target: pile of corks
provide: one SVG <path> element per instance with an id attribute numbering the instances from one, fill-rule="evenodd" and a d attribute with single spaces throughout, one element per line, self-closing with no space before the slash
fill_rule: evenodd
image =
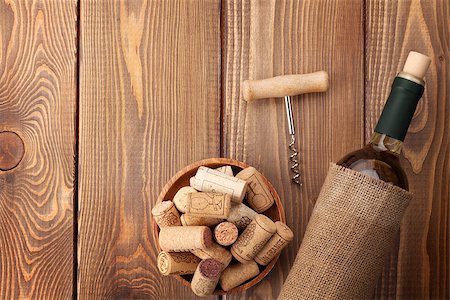
<path id="1" fill-rule="evenodd" d="M 274 198 L 261 175 L 254 167 L 247 167 L 234 176 L 231 166 L 224 166 L 217 169 L 213 169 L 201 166 L 190 180 L 190 186 L 182 187 L 171 200 L 164 201 L 154 206 L 151 213 L 160 228 L 159 243 L 162 250 L 157 257 L 157 266 L 162 275 L 183 275 L 192 274 L 191 287 L 195 295 L 202 296 L 213 294 L 219 283 L 223 291 L 228 291 L 257 276 L 260 272 L 260 266 L 267 266 L 293 238 L 293 232 L 282 222 L 274 222 L 262 213 L 274 205 Z"/>

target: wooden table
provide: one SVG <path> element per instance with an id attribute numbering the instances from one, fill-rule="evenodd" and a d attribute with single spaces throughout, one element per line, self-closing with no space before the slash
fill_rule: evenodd
<path id="1" fill-rule="evenodd" d="M 0 173 L 0 298 L 79 299 L 128 298 L 174 299 L 194 298 L 192 293 L 173 279 L 160 276 L 155 265 L 156 250 L 150 227 L 150 210 L 161 188 L 176 171 L 194 161 L 211 157 L 228 157 L 247 162 L 262 171 L 275 186 L 283 201 L 288 225 L 295 230 L 295 238 L 266 280 L 242 295 L 231 296 L 226 299 L 275 299 L 292 264 L 330 162 L 367 142 L 382 108 L 392 81 L 411 49 L 431 55 L 433 62 L 426 76 L 426 92 L 417 110 L 405 143 L 402 159 L 415 197 L 403 221 L 400 235 L 376 292 L 376 298 L 449 298 L 450 204 L 450 99 L 449 49 L 450 7 L 449 1 L 311 0 L 265 0 L 113 1 L 75 0 L 53 1 L 10 0 L 0 2 L 0 131 L 15 132 L 19 138 L 0 138 L 0 162 L 6 166 Z M 288 137 L 283 103 L 275 98 L 248 105 L 240 96 L 240 83 L 247 78 L 258 79 L 283 74 L 311 72 L 324 69 L 330 73 L 331 83 L 328 93 L 293 97 L 293 107 L 298 136 L 302 171 L 305 185 L 301 188 L 290 183 L 287 152 Z"/>

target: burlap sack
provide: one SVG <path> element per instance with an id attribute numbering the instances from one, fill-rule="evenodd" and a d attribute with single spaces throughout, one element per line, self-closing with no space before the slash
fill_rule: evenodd
<path id="1" fill-rule="evenodd" d="M 294 299 L 367 299 L 373 295 L 374 289 L 399 228 L 402 217 L 407 206 L 412 197 L 411 193 L 392 185 L 346 168 L 332 164 L 312 214 L 296 259 L 277 300 Z"/>

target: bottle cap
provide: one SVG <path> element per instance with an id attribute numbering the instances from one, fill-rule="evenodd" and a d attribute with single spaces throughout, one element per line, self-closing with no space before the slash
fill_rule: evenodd
<path id="1" fill-rule="evenodd" d="M 407 132 L 415 111 L 417 104 L 424 92 L 424 85 L 423 78 L 432 60 L 427 56 L 417 52 L 411 51 L 408 56 L 404 66 L 403 70 L 395 79 L 392 86 L 391 92 L 385 105 L 374 132 L 386 135 L 398 140 L 403 141 Z"/>
<path id="2" fill-rule="evenodd" d="M 403 72 L 407 73 L 416 77 L 420 79 L 423 79 L 428 68 L 431 62 L 431 59 L 427 56 L 423 54 L 413 51 L 411 51 L 408 56 L 405 63 L 403 70 Z"/>

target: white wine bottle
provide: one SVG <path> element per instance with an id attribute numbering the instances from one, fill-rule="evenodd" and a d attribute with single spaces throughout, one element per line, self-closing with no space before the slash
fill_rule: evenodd
<path id="1" fill-rule="evenodd" d="M 396 237 L 405 211 L 413 196 L 408 191 L 408 182 L 399 160 L 400 151 L 418 102 L 424 93 L 424 83 L 423 79 L 431 60 L 426 56 L 412 51 L 408 57 L 402 72 L 398 74 L 394 80 L 390 94 L 369 143 L 361 149 L 350 153 L 341 159 L 337 165 L 331 165 L 312 213 L 294 264 L 286 280 L 278 300 L 305 299 L 372 299 L 376 285 Z"/>
<path id="2" fill-rule="evenodd" d="M 365 174 L 408 190 L 408 182 L 404 171 L 400 163 L 399 156 L 402 148 L 403 142 L 414 114 L 418 102 L 422 96 L 424 91 L 424 76 L 429 66 L 431 61 L 429 57 L 416 52 L 410 52 L 404 66 L 403 71 L 398 74 L 394 80 L 391 91 L 370 141 L 366 146 L 359 150 L 350 153 L 343 157 L 337 164 L 345 167 Z"/>

